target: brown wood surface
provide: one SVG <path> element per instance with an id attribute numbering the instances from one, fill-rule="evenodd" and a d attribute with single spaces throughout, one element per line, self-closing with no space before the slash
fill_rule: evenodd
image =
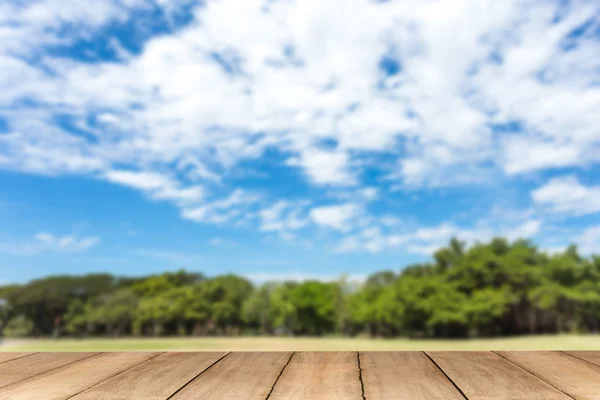
<path id="1" fill-rule="evenodd" d="M 149 400 L 186 399 L 226 400 L 310 400 L 314 399 L 349 400 L 427 400 L 464 400 L 463 394 L 469 400 L 533 400 L 600 399 L 600 352 L 502 352 L 313 352 L 238 352 L 151 353 L 8 353 L 0 354 L 0 399 Z"/>
<path id="2" fill-rule="evenodd" d="M 586 361 L 597 365 L 600 366 L 600 351 L 566 351 L 565 353 L 569 354 L 575 357 L 582 359 Z"/>
<path id="3" fill-rule="evenodd" d="M 166 353 L 114 377 L 73 398 L 76 400 L 104 399 L 109 400 L 125 399 L 138 400 L 162 400 L 166 399 L 197 376 L 211 365 L 227 354 L 226 352 L 204 352 L 202 353 Z"/>
<path id="4" fill-rule="evenodd" d="M 426 352 L 452 381 L 459 387 L 469 400 L 559 400 L 566 400 L 570 397 L 521 368 L 491 352 Z"/>
<path id="5" fill-rule="evenodd" d="M 176 394 L 172 399 L 233 400 L 265 400 L 273 385 L 292 353 L 288 352 L 240 352 L 230 354 L 207 370 Z"/>
<path id="6" fill-rule="evenodd" d="M 450 400 L 464 400 L 464 398 L 432 361 L 422 352 L 360 352 L 360 358 L 365 395 L 368 400 L 389 400 L 396 399 L 429 400 L 439 399 Z"/>
<path id="7" fill-rule="evenodd" d="M 161 353 L 143 353 L 106 353 L 58 368 L 0 389 L 0 399 L 22 400 L 33 399 L 56 400 L 69 398 L 87 389 L 160 354 Z"/>
<path id="8" fill-rule="evenodd" d="M 19 352 L 0 352 L 0 363 L 1 363 L 16 359 L 32 355 L 35 353 Z"/>
<path id="9" fill-rule="evenodd" d="M 496 352 L 502 356 L 576 399 L 587 400 L 600 400 L 600 367 L 586 362 L 570 355 L 559 352 L 541 351 L 537 352 Z"/>
<path id="10" fill-rule="evenodd" d="M 359 376 L 358 358 L 356 352 L 296 352 L 283 372 L 272 393 L 270 400 L 310 400 L 325 399 L 362 400 L 362 391 Z"/>
<path id="11" fill-rule="evenodd" d="M 0 388 L 23 380 L 62 366 L 93 356 L 100 353 L 38 353 L 33 355 L 17 359 L 0 364 Z"/>

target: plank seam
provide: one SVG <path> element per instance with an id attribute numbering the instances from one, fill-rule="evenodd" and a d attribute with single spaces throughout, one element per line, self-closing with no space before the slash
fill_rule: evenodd
<path id="1" fill-rule="evenodd" d="M 453 386 L 464 398 L 464 399 L 469 400 L 465 393 L 460 389 L 460 388 L 446 373 L 433 359 L 433 358 L 428 355 L 425 351 L 421 351 L 437 368 L 448 380 Z"/>
<path id="2" fill-rule="evenodd" d="M 208 370 L 218 363 L 223 359 L 231 354 L 231 352 L 228 352 L 223 356 L 218 359 L 195 376 L 169 396 L 166 400 L 170 400 L 196 379 Z"/>
<path id="3" fill-rule="evenodd" d="M 360 364 L 360 351 L 356 351 L 356 360 L 358 363 L 358 379 L 360 382 L 360 390 L 362 397 L 363 400 L 367 400 L 367 398 L 365 394 L 365 383 L 363 380 L 362 372 L 362 368 Z"/>
<path id="4" fill-rule="evenodd" d="M 9 360 L 1 361 L 0 364 L 9 362 L 21 359 L 27 357 L 37 354 L 38 354 L 38 352 L 35 352 L 31 353 L 15 358 Z"/>
<path id="5" fill-rule="evenodd" d="M 573 354 L 569 353 L 566 351 L 558 351 L 560 352 L 576 359 L 582 361 L 586 362 L 595 367 L 599 367 L 600 365 L 585 359 Z"/>
<path id="6" fill-rule="evenodd" d="M 275 388 L 275 387 L 283 373 L 286 368 L 290 363 L 292 358 L 295 354 L 295 350 L 290 356 L 288 360 L 281 370 L 279 374 L 271 387 L 271 388 L 265 399 L 266 400 L 268 400 L 272 394 Z"/>
<path id="7" fill-rule="evenodd" d="M 54 371 L 58 369 L 64 368 L 75 363 L 77 363 L 86 360 L 90 358 L 96 357 L 102 354 L 103 353 L 97 353 L 65 364 L 39 373 L 25 378 L 15 382 L 13 382 L 7 385 L 1 386 L 0 387 L 1 388 L 5 388 L 14 385 L 41 375 Z M 37 353 L 40 354 L 42 353 Z"/>
<path id="8" fill-rule="evenodd" d="M 165 352 L 162 352 L 143 361 L 130 367 L 123 370 L 114 374 L 99 382 L 68 397 L 64 400 L 68 400 L 73 398 L 101 384 L 119 375 L 128 371 L 133 368 L 137 367 L 161 355 L 165 354 Z"/>
<path id="9" fill-rule="evenodd" d="M 536 378 L 552 387 L 565 395 L 571 399 L 576 400 L 575 398 L 554 385 L 538 376 L 534 373 L 526 368 L 522 366 L 503 356 L 495 351 L 491 351 L 492 353 L 505 360 L 516 366 L 520 369 L 528 373 Z"/>

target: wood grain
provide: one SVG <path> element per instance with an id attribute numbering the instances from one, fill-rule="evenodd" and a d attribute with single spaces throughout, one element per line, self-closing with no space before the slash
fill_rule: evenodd
<path id="1" fill-rule="evenodd" d="M 363 400 L 363 393 L 368 400 L 414 400 L 463 400 L 463 394 L 470 400 L 600 400 L 600 352 L 506 352 L 499 352 L 394 352 L 297 352 L 292 357 L 292 352 L 206 353 L 9 353 L 0 353 L 0 386 L 0 399 L 148 400 L 185 399 L 228 400 Z"/>
<path id="2" fill-rule="evenodd" d="M 202 353 L 167 353 L 162 355 L 103 382 L 89 390 L 74 397 L 74 400 L 104 399 L 109 400 L 125 399 L 140 400 L 165 400 L 215 362 L 227 354 L 226 352 L 204 352 Z"/>
<path id="3" fill-rule="evenodd" d="M 172 399 L 232 400 L 265 400 L 273 385 L 292 353 L 288 352 L 241 352 L 230 354 L 206 371 L 175 395 Z"/>
<path id="4" fill-rule="evenodd" d="M 353 352 L 296 352 L 275 386 L 271 396 L 269 400 L 314 400 L 319 399 L 362 400 L 362 391 L 359 376 L 359 371 L 357 353 Z"/>
<path id="5" fill-rule="evenodd" d="M 567 351 L 564 353 L 566 353 L 572 356 L 579 358 L 596 365 L 600 366 L 600 351 Z"/>
<path id="6" fill-rule="evenodd" d="M 0 399 L 22 400 L 31 399 L 43 399 L 47 400 L 66 399 L 79 393 L 124 371 L 156 356 L 161 353 L 106 353 L 95 357 L 85 359 L 41 374 L 36 376 L 0 389 Z"/>
<path id="7" fill-rule="evenodd" d="M 497 353 L 514 363 L 576 399 L 595 400 L 600 400 L 600 367 L 563 353 L 546 351 L 530 352 L 522 352 L 505 351 Z"/>
<path id="8" fill-rule="evenodd" d="M 570 398 L 535 376 L 497 355 L 491 352 L 426 352 L 453 382 L 459 387 L 469 400 L 534 400 L 566 400 Z"/>
<path id="9" fill-rule="evenodd" d="M 16 359 L 29 356 L 34 354 L 36 353 L 22 352 L 0 352 L 0 363 L 2 363 Z"/>
<path id="10" fill-rule="evenodd" d="M 93 356 L 99 353 L 38 353 L 31 356 L 21 358 L 5 363 L 0 364 L 0 388 L 20 381 L 62 366 Z"/>
<path id="11" fill-rule="evenodd" d="M 385 400 L 400 399 L 423 400 L 443 399 L 448 400 L 464 400 L 464 398 L 446 377 L 428 357 L 422 352 L 360 352 L 360 358 L 365 395 L 368 400 Z"/>

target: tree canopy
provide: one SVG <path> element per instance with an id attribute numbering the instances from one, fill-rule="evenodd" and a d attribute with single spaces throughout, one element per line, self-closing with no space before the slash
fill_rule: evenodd
<path id="1" fill-rule="evenodd" d="M 373 274 L 359 285 L 351 285 L 343 279 L 336 281 L 272 282 L 256 285 L 241 276 L 229 275 L 207 278 L 200 274 L 183 271 L 133 279 L 101 274 L 78 276 L 56 276 L 35 280 L 26 284 L 0 287 L 0 331 L 8 335 L 118 336 L 129 335 L 236 335 L 247 334 L 324 335 L 333 334 L 352 335 L 428 337 L 474 337 L 565 332 L 597 332 L 600 327 L 600 257 L 582 257 L 574 246 L 559 254 L 546 254 L 524 239 L 512 242 L 496 237 L 488 243 L 479 243 L 469 247 L 457 239 L 435 252 L 431 262 L 408 266 L 398 271 L 384 271 Z"/>

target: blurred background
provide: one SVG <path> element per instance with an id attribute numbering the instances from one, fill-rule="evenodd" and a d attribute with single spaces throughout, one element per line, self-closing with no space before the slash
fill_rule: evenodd
<path id="1" fill-rule="evenodd" d="M 210 278 L 183 270 L 146 277 L 119 277 L 108 274 L 77 276 L 53 276 L 24 284 L 0 287 L 0 326 L 4 339 L 3 350 L 139 350 L 143 349 L 202 350 L 218 349 L 257 350 L 301 350 L 482 349 L 600 349 L 600 261 L 600 257 L 582 258 L 574 246 L 559 254 L 546 255 L 526 240 L 509 241 L 496 237 L 490 242 L 469 247 L 456 239 L 434 253 L 435 262 L 407 266 L 401 271 L 381 271 L 370 276 L 363 282 L 355 282 L 343 277 L 335 281 L 272 282 L 256 285 L 241 276 L 230 274 Z"/>
<path id="2" fill-rule="evenodd" d="M 600 211 L 600 1 L 587 0 L 1 0 L 0 7 L 0 350 L 283 349 L 305 350 L 418 349 L 600 349 Z"/>

